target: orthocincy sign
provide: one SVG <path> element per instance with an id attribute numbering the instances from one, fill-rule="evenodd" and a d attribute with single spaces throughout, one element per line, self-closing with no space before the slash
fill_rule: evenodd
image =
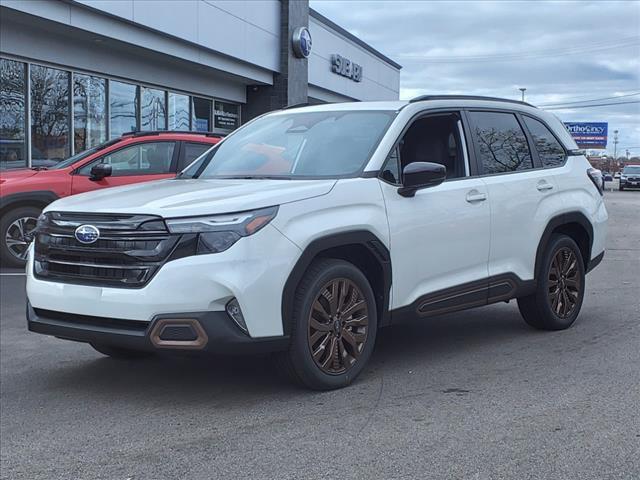
<path id="1" fill-rule="evenodd" d="M 608 123 L 600 122 L 601 123 L 581 122 L 565 122 L 566 127 L 580 148 L 599 149 L 605 149 L 607 145 Z"/>

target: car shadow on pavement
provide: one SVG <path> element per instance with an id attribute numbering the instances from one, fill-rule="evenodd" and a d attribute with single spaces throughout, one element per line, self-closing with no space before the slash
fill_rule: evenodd
<path id="1" fill-rule="evenodd" d="M 64 362 L 51 368 L 43 379 L 45 388 L 91 392 L 115 399 L 152 395 L 187 403 L 204 398 L 242 395 L 246 397 L 264 398 L 265 394 L 281 395 L 285 392 L 298 392 L 304 395 L 308 392 L 290 385 L 286 378 L 278 373 L 270 356 L 163 355 L 142 360 L 116 360 L 101 356 L 87 345 L 80 345 L 76 347 L 86 349 L 88 356 L 78 360 Z M 523 324 L 516 307 L 500 305 L 410 322 L 379 330 L 377 343 L 370 365 L 357 382 L 366 382 L 371 372 L 389 369 L 383 373 L 393 375 L 395 369 L 403 369 L 418 362 L 428 369 L 430 361 L 448 362 L 453 353 L 457 357 L 472 356 L 481 350 L 492 351 L 497 343 L 507 345 L 515 339 L 541 334 Z"/>

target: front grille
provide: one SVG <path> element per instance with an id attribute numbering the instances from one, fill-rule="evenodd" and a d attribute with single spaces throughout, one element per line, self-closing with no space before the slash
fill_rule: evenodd
<path id="1" fill-rule="evenodd" d="M 142 215 L 80 214 L 76 213 L 49 212 L 39 222 L 35 239 L 34 274 L 38 278 L 79 284 L 135 288 L 143 287 L 171 255 L 181 237 L 177 235 L 170 235 L 161 217 Z M 89 244 L 81 243 L 76 239 L 75 232 L 80 225 L 92 225 L 99 229 L 100 233 L 98 240 Z"/>

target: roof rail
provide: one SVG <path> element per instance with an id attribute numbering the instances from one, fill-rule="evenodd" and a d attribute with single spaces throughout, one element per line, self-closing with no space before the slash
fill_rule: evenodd
<path id="1" fill-rule="evenodd" d="M 155 130 L 153 131 L 136 131 L 126 132 L 122 134 L 122 137 L 131 137 L 150 136 L 164 134 L 175 134 L 198 135 L 202 135 L 210 137 L 223 137 L 227 134 L 222 133 L 218 133 L 201 131 L 188 131 L 166 130 Z"/>
<path id="2" fill-rule="evenodd" d="M 463 95 L 424 95 L 413 98 L 408 103 L 413 103 L 421 101 L 438 100 L 475 100 L 494 101 L 501 102 L 512 103 L 529 106 L 535 108 L 535 106 L 523 101 L 502 98 L 485 96 Z"/>

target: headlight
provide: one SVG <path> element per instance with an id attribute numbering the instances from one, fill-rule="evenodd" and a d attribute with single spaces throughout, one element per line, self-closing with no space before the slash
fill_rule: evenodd
<path id="1" fill-rule="evenodd" d="M 171 233 L 188 234 L 197 234 L 197 254 L 215 253 L 224 251 L 229 248 L 240 238 L 254 234 L 265 226 L 276 216 L 278 207 L 269 207 L 262 209 L 228 214 L 168 219 L 166 221 L 167 227 Z"/>
<path id="2" fill-rule="evenodd" d="M 627 176 L 625 175 L 621 175 L 621 180 L 626 180 L 627 178 Z"/>

